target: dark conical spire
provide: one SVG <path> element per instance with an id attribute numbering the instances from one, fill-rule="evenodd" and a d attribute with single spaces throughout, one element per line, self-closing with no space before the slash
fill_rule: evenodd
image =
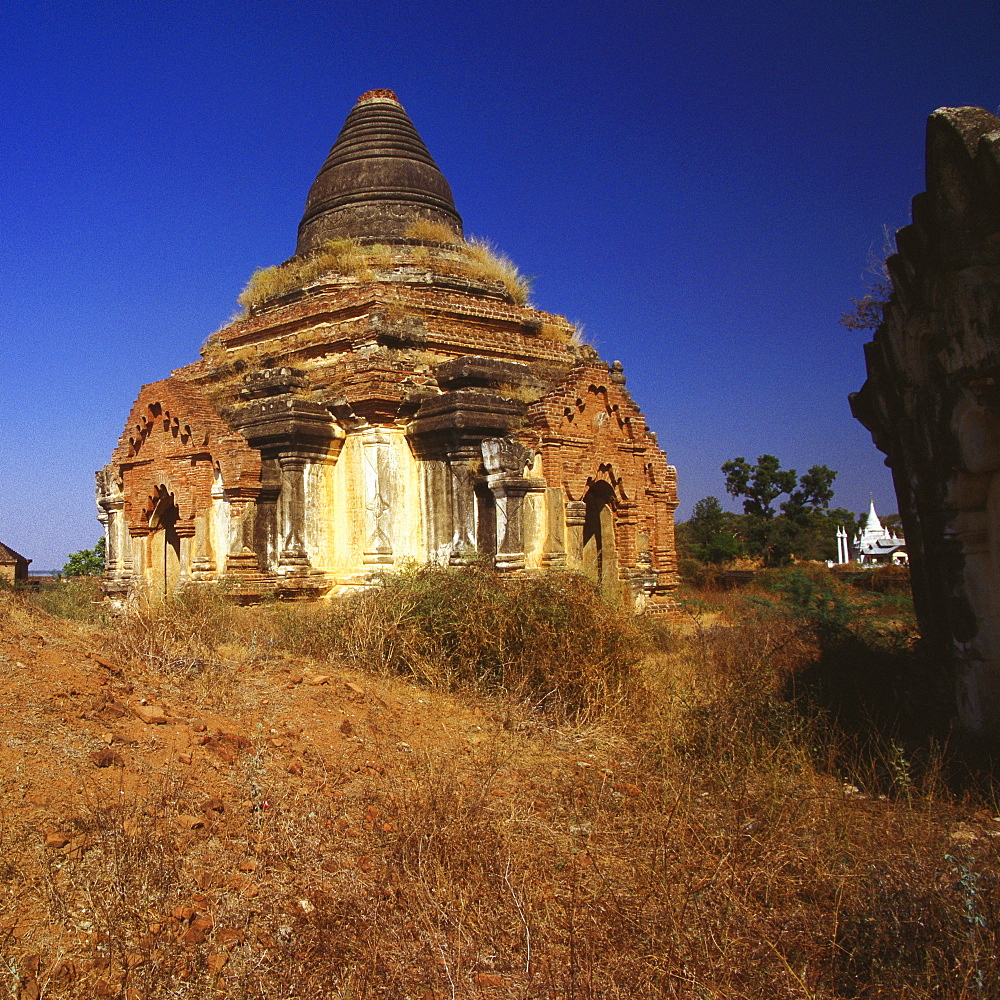
<path id="1" fill-rule="evenodd" d="M 420 218 L 442 224 L 461 238 L 462 220 L 455 208 L 449 186 L 394 93 L 388 90 L 372 90 L 362 95 L 348 116 L 336 142 L 311 187 L 298 233 L 297 254 L 307 253 L 331 238 L 364 237 L 390 240 L 404 235 L 407 228 Z"/>

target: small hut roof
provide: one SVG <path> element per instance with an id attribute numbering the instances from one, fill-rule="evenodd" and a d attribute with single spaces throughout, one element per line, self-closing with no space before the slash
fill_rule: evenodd
<path id="1" fill-rule="evenodd" d="M 29 563 L 32 561 L 18 553 L 0 541 L 0 564 L 12 564 L 21 561 Z"/>

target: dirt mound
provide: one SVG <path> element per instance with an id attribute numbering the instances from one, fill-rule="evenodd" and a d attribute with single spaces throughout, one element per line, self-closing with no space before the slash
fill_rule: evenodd
<path id="1" fill-rule="evenodd" d="M 532 736 L 520 721 L 496 714 L 496 704 L 448 696 L 289 655 L 224 649 L 231 657 L 166 673 L 122 663 L 106 651 L 114 645 L 107 631 L 54 618 L 11 597 L 0 607 L 0 712 L 4 721 L 0 752 L 0 952 L 10 972 L 11 996 L 180 996 L 197 984 L 234 996 L 280 989 L 286 979 L 321 990 L 353 982 L 358 961 L 386 950 L 373 936 L 380 910 L 398 908 L 402 872 L 446 843 L 444 809 L 456 811 L 484 836 L 484 844 L 452 844 L 449 850 L 477 852 L 491 841 L 498 852 L 496 824 L 514 810 L 529 818 L 585 781 L 609 779 L 579 749 Z M 378 973 L 382 982 L 426 982 L 429 970 L 412 965 L 414 953 L 440 966 L 438 933 L 410 922 L 410 965 Z M 486 991 L 506 981 L 492 959 L 464 961 L 473 982 Z M 316 973 L 316 953 L 341 957 Z M 471 865 L 503 865 L 500 855 L 469 860 Z"/>
<path id="2" fill-rule="evenodd" d="M 1000 827 L 994 797 L 951 796 L 931 764 L 900 743 L 848 781 L 815 759 L 843 753 L 843 733 L 781 698 L 784 682 L 816 655 L 799 618 L 750 601 L 707 626 L 700 611 L 644 662 L 634 689 L 598 722 L 555 720 L 499 698 L 460 696 L 300 655 L 325 618 L 283 607 L 239 610 L 215 597 L 193 598 L 162 614 L 121 614 L 104 629 L 52 618 L 9 593 L 0 596 L 0 997 L 141 1000 L 207 997 L 262 1000 L 484 997 L 775 997 L 861 995 L 959 997 L 997 995 L 998 973 L 983 957 L 997 952 Z"/>

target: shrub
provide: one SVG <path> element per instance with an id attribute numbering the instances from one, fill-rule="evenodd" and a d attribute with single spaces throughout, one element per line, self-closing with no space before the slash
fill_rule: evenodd
<path id="1" fill-rule="evenodd" d="M 461 568 L 421 567 L 383 576 L 374 587 L 320 612 L 296 608 L 284 613 L 284 640 L 314 655 L 343 655 L 356 664 L 379 671 L 410 676 L 434 686 L 504 692 L 560 715 L 578 715 L 615 701 L 643 651 L 644 639 L 633 617 L 606 604 L 588 580 L 570 574 L 529 577 L 504 577 L 484 565 Z"/>
<path id="2" fill-rule="evenodd" d="M 908 566 L 889 565 L 853 575 L 851 579 L 851 585 L 858 589 L 896 596 L 911 596 L 910 570 Z"/>
<path id="3" fill-rule="evenodd" d="M 834 965 L 834 980 L 844 996 L 857 997 L 871 995 L 866 991 L 877 986 L 881 995 L 954 996 L 996 997 L 1000 982 L 995 963 L 991 959 L 997 946 L 997 889 L 995 877 L 983 878 L 974 859 L 947 854 L 941 859 L 947 866 L 944 872 L 929 871 L 916 864 L 872 864 L 855 891 L 845 894 L 838 924 Z"/>
<path id="4" fill-rule="evenodd" d="M 102 536 L 92 549 L 75 552 L 70 554 L 67 562 L 62 569 L 62 574 L 69 577 L 88 576 L 102 576 L 105 566 L 105 538 Z"/>
<path id="5" fill-rule="evenodd" d="M 849 600 L 846 589 L 827 569 L 817 566 L 802 566 L 788 569 L 765 571 L 760 580 L 761 586 L 785 597 L 793 614 L 805 621 L 821 638 L 842 635 L 855 618 L 856 610 Z"/>
<path id="6" fill-rule="evenodd" d="M 75 621 L 95 624 L 105 621 L 107 610 L 103 600 L 100 578 L 92 576 L 77 576 L 39 589 L 28 594 L 27 599 L 33 605 L 50 614 Z"/>
<path id="7" fill-rule="evenodd" d="M 678 562 L 678 567 L 681 578 L 684 583 L 701 590 L 715 590 L 719 570 L 717 566 L 709 565 L 697 559 L 689 557 L 681 557 Z"/>

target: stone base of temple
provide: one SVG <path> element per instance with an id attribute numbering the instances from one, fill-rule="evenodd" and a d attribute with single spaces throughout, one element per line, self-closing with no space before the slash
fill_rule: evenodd
<path id="1" fill-rule="evenodd" d="M 334 585 L 334 579 L 328 575 L 315 573 L 307 576 L 287 577 L 280 577 L 275 581 L 272 592 L 277 599 L 288 601 L 302 601 L 317 600 L 325 597 L 330 591 Z"/>
<path id="2" fill-rule="evenodd" d="M 125 599 L 129 596 L 133 589 L 131 581 L 119 579 L 106 579 L 102 582 L 101 589 L 104 597 L 112 601 L 120 601 Z"/>

